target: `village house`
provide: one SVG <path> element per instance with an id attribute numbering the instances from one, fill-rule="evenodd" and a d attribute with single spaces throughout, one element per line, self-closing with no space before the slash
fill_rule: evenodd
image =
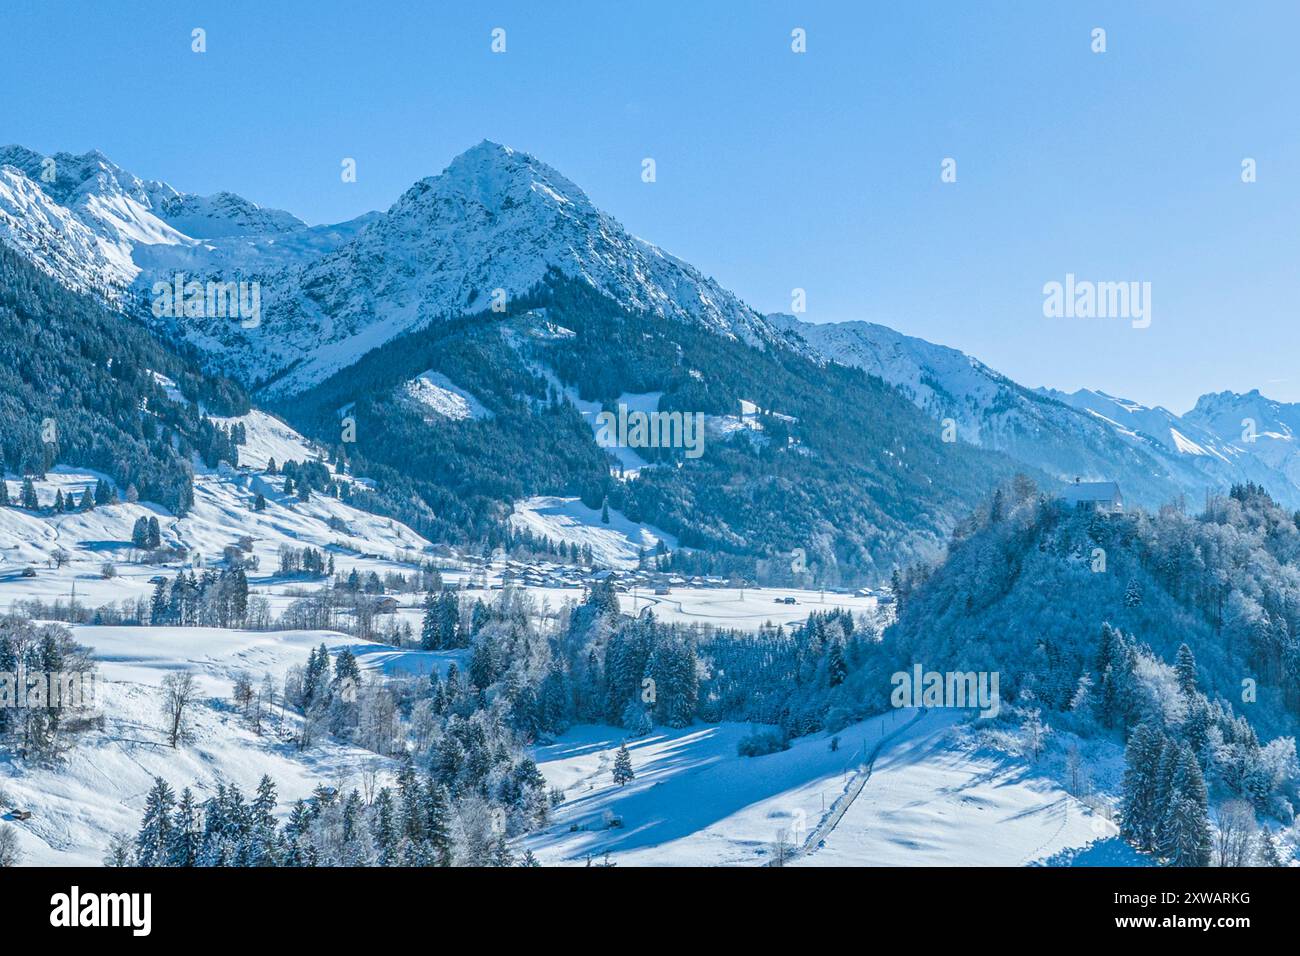
<path id="1" fill-rule="evenodd" d="M 1110 514 L 1123 512 L 1123 501 L 1118 484 L 1112 481 L 1092 482 L 1084 482 L 1078 478 L 1071 484 L 1066 484 L 1059 495 L 1063 500 L 1076 507 Z"/>

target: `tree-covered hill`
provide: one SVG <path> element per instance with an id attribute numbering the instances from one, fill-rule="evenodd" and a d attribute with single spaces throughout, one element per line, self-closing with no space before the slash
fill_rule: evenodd
<path id="1" fill-rule="evenodd" d="M 145 329 L 90 297 L 74 293 L 35 268 L 16 252 L 0 245 L 0 449 L 8 472 L 37 474 L 62 461 L 108 473 L 124 491 L 133 484 L 141 497 L 182 512 L 190 502 L 193 453 L 210 465 L 235 458 L 231 437 L 203 416 L 198 405 L 215 414 L 242 414 L 249 402 L 240 389 L 228 381 L 202 374 L 188 357 L 152 337 Z M 158 375 L 173 380 L 185 400 L 171 400 Z"/>
<path id="2" fill-rule="evenodd" d="M 1014 469 L 1006 457 L 942 441 L 939 429 L 892 387 L 856 369 L 818 362 L 777 344 L 753 345 L 692 323 L 627 309 L 585 285 L 552 275 L 542 288 L 500 312 L 434 323 L 366 354 L 359 362 L 279 408 L 292 421 L 352 459 L 355 468 L 380 479 L 380 504 L 424 533 L 454 539 L 491 537 L 511 501 L 537 494 L 578 496 L 595 509 L 607 498 L 610 506 L 669 531 L 688 547 L 724 557 L 726 571 L 752 574 L 756 561 L 803 549 L 821 581 L 850 581 L 882 577 L 895 562 L 934 555 L 956 519 Z M 701 457 L 687 457 L 682 449 L 636 449 L 653 464 L 634 477 L 611 476 L 610 461 L 570 399 L 600 403 L 612 411 L 620 395 L 660 392 L 659 410 L 735 417 L 743 400 L 761 407 L 761 428 L 709 434 Z M 402 385 L 428 370 L 437 371 L 477 397 L 492 415 L 455 421 L 432 417 L 402 397 Z M 356 443 L 343 448 L 340 442 L 340 409 L 356 421 Z M 538 334 L 540 324 L 564 334 Z"/>

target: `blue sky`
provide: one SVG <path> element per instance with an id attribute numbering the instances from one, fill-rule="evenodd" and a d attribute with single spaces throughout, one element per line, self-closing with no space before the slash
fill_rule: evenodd
<path id="1" fill-rule="evenodd" d="M 1281 400 L 1300 401 L 1300 127 L 1298 123 L 1300 4 L 1288 3 L 877 2 L 433 3 L 67 3 L 0 1 L 0 139 L 48 152 L 99 148 L 132 172 L 199 193 L 228 189 L 321 223 L 389 206 L 412 181 L 440 171 L 457 153 L 485 137 L 533 152 L 571 178 L 631 230 L 699 266 L 762 311 L 789 310 L 792 288 L 806 289 L 809 321 L 867 319 L 965 350 L 1025 384 L 1098 388 L 1182 412 L 1204 391 L 1255 388 Z M 1122 319 L 1044 318 L 1042 286 L 1067 274 L 1098 281 L 1151 281 L 1151 326 L 1138 330 Z M 340 182 L 341 158 L 357 158 L 358 182 Z M 790 52 L 790 30 L 807 30 L 807 54 Z M 192 28 L 207 30 L 208 52 L 190 52 Z M 492 28 L 506 29 L 507 53 L 490 52 Z M 957 161 L 957 183 L 939 182 L 944 157 Z M 1257 160 L 1258 182 L 1240 182 L 1244 157 Z M 658 182 L 641 182 L 642 158 L 657 162 Z M 1107 52 L 1090 50 L 1094 27 L 1107 30 Z"/>

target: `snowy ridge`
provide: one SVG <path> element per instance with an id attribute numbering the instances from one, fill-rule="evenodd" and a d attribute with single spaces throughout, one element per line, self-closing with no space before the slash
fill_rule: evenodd
<path id="1" fill-rule="evenodd" d="M 316 383 L 393 337 L 428 322 L 489 309 L 498 288 L 510 299 L 537 287 L 551 271 L 584 281 L 628 307 L 699 322 L 720 333 L 757 343 L 777 338 L 762 317 L 693 267 L 628 234 L 616 220 L 597 209 L 576 185 L 533 156 L 485 141 L 457 157 L 442 174 L 417 182 L 386 212 L 350 241 L 295 271 L 282 273 L 266 284 L 266 319 L 258 332 L 241 337 L 227 349 L 229 359 L 249 379 L 268 378 L 292 365 L 292 370 L 269 387 L 274 394 L 290 394 Z M 212 330 L 186 322 L 186 334 L 210 334 Z"/>
<path id="2" fill-rule="evenodd" d="M 1250 480 L 1266 485 L 1281 501 L 1300 503 L 1300 466 L 1290 475 L 1266 456 L 1251 455 L 1202 425 L 1191 414 L 1183 419 L 1162 408 L 1151 408 L 1097 391 L 1083 390 L 1070 394 L 1048 389 L 1029 390 L 960 351 L 907 336 L 881 325 L 864 322 L 814 324 L 801 322 L 791 316 L 769 316 L 774 323 L 797 334 L 830 361 L 858 367 L 900 389 L 916 405 L 936 420 L 953 419 L 960 440 L 1000 450 L 1061 480 L 1118 480 L 1127 498 L 1152 507 L 1183 493 L 1199 500 L 1207 490 L 1226 490 L 1229 484 Z"/>
<path id="3" fill-rule="evenodd" d="M 627 307 L 700 323 L 718 333 L 754 344 L 790 343 L 759 314 L 692 266 L 629 233 L 559 172 L 526 153 L 485 141 L 456 157 L 442 174 L 417 181 L 389 210 L 337 225 L 310 228 L 289 213 L 261 207 L 226 191 L 205 198 L 179 192 L 166 183 L 136 178 L 99 153 L 42 155 L 20 146 L 0 147 L 0 166 L 11 166 L 10 182 L 0 189 L 0 236 L 64 282 L 115 297 L 131 282 L 146 294 L 153 282 L 183 271 L 192 278 L 257 279 L 261 286 L 264 321 L 259 329 L 245 329 L 220 317 L 177 318 L 181 334 L 214 356 L 223 370 L 284 396 L 310 387 L 391 339 L 428 322 L 487 310 L 498 288 L 510 299 L 536 288 L 552 273 L 583 281 Z"/>

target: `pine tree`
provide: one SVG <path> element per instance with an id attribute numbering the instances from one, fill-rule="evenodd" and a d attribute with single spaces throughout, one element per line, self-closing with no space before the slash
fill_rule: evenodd
<path id="1" fill-rule="evenodd" d="M 1128 583 L 1125 591 L 1124 602 L 1125 607 L 1132 608 L 1141 606 L 1143 602 L 1143 594 L 1140 586 L 1135 578 L 1131 578 Z"/>
<path id="2" fill-rule="evenodd" d="M 837 640 L 831 642 L 828 652 L 827 661 L 827 669 L 828 683 L 830 687 L 836 687 L 842 684 L 848 673 L 848 667 L 845 660 L 841 643 Z"/>
<path id="3" fill-rule="evenodd" d="M 171 835 L 167 852 L 168 861 L 167 865 L 175 867 L 195 867 L 198 863 L 201 849 L 202 831 L 199 810 L 191 790 L 187 787 L 183 790 L 174 814 Z"/>
<path id="4" fill-rule="evenodd" d="M 426 595 L 424 606 L 424 614 L 421 632 L 421 649 L 426 650 L 433 650 L 440 649 L 438 643 L 438 629 L 437 602 L 432 593 Z M 354 570 L 350 581 L 356 578 L 356 571 Z M 351 590 L 356 590 L 358 585 L 353 585 Z"/>
<path id="5" fill-rule="evenodd" d="M 625 742 L 622 742 L 616 755 L 613 770 L 613 780 L 621 787 L 634 779 L 635 775 L 633 769 L 630 755 Z"/>
<path id="6" fill-rule="evenodd" d="M 1264 867 L 1281 867 L 1283 863 L 1276 838 L 1269 829 L 1265 828 L 1260 832 L 1258 851 L 1258 865 Z"/>
<path id="7" fill-rule="evenodd" d="M 504 834 L 500 834 L 493 848 L 491 860 L 491 865 L 495 867 L 509 867 L 514 865 L 514 858 L 510 851 Z"/>
<path id="8" fill-rule="evenodd" d="M 30 477 L 24 477 L 22 484 L 21 499 L 21 505 L 24 509 L 31 510 L 37 510 L 39 506 L 37 495 L 34 485 Z"/>
<path id="9" fill-rule="evenodd" d="M 1182 643 L 1178 649 L 1176 656 L 1175 671 L 1179 687 L 1183 695 L 1187 697 L 1193 696 L 1197 690 L 1196 663 L 1192 652 L 1186 643 Z"/>
<path id="10" fill-rule="evenodd" d="M 1131 735 L 1125 753 L 1126 765 L 1123 780 L 1120 835 L 1140 850 L 1152 847 L 1158 819 L 1163 807 L 1157 803 L 1158 771 L 1161 751 L 1164 745 L 1164 734 L 1152 724 L 1145 723 L 1138 726 Z"/>
<path id="11" fill-rule="evenodd" d="M 382 866 L 391 866 L 396 863 L 398 855 L 399 832 L 395 815 L 391 790 L 386 787 L 380 790 L 375 801 L 372 825 L 372 838 L 378 852 L 378 863 Z"/>
<path id="12" fill-rule="evenodd" d="M 1170 865 L 1182 867 L 1204 867 L 1210 865 L 1212 850 L 1212 836 L 1208 816 L 1208 796 L 1201 770 L 1189 747 L 1181 747 L 1178 757 L 1167 808 L 1161 821 L 1157 838 L 1157 851 Z"/>
<path id="13" fill-rule="evenodd" d="M 423 805 L 424 811 L 424 830 L 426 838 L 433 852 L 436 865 L 443 867 L 451 866 L 452 854 L 450 827 L 450 800 L 445 789 L 430 776 L 426 780 Z"/>
<path id="14" fill-rule="evenodd" d="M 601 522 L 604 524 L 610 524 L 610 517 L 608 503 L 608 499 L 607 497 L 602 501 Z"/>
<path id="15" fill-rule="evenodd" d="M 143 867 L 156 867 L 169 865 L 169 851 L 172 847 L 172 837 L 174 797 L 172 788 L 159 776 L 147 797 L 140 830 L 136 839 L 136 856 L 138 864 Z"/>

